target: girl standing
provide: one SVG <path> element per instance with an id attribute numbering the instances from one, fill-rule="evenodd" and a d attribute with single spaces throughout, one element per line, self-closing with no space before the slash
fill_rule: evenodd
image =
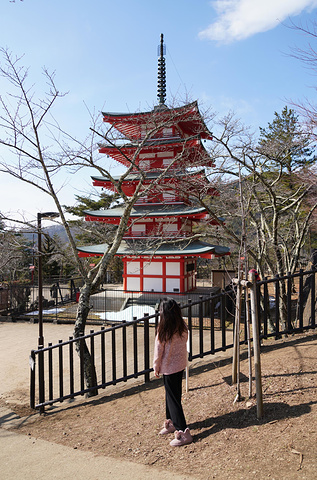
<path id="1" fill-rule="evenodd" d="M 182 317 L 180 308 L 176 301 L 170 297 L 162 301 L 160 305 L 160 319 L 155 340 L 153 365 L 155 376 L 159 377 L 162 373 L 165 390 L 166 420 L 160 433 L 162 435 L 175 432 L 175 438 L 170 443 L 171 446 L 179 446 L 188 444 L 192 442 L 192 437 L 188 428 L 186 422 L 181 402 L 182 390 L 182 382 L 183 372 L 187 364 L 187 349 L 186 345 L 188 336 L 188 329 Z"/>

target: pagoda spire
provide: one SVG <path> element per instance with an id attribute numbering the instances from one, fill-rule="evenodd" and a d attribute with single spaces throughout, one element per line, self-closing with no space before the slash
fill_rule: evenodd
<path id="1" fill-rule="evenodd" d="M 166 94 L 166 70 L 165 63 L 166 47 L 163 41 L 163 34 L 161 34 L 161 37 L 160 44 L 158 47 L 158 76 L 157 93 L 157 97 L 159 101 L 159 107 L 164 107 L 166 108 L 165 102 Z"/>

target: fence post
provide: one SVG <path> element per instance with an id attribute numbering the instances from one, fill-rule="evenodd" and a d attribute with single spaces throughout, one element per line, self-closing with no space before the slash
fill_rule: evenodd
<path id="1" fill-rule="evenodd" d="M 188 299 L 188 321 L 189 339 L 189 361 L 193 360 L 192 359 L 193 352 L 192 333 L 192 300 L 190 299 Z"/>
<path id="2" fill-rule="evenodd" d="M 280 312 L 279 308 L 280 300 L 280 290 L 279 277 L 278 273 L 275 277 L 276 280 L 275 285 L 275 339 L 279 339 L 280 337 Z"/>
<path id="3" fill-rule="evenodd" d="M 300 269 L 299 284 L 299 292 L 298 301 L 299 299 L 298 305 L 299 303 L 298 318 L 299 321 L 298 328 L 300 328 L 302 332 L 303 330 L 303 307 L 304 303 L 303 296 L 303 286 L 304 288 L 303 281 L 303 269 Z"/>
<path id="4" fill-rule="evenodd" d="M 203 340 L 204 331 L 203 326 L 203 297 L 201 296 L 199 296 L 199 352 L 200 358 L 203 358 L 204 355 L 203 354 L 204 349 L 203 346 L 204 345 Z"/>
<path id="5" fill-rule="evenodd" d="M 43 346 L 39 346 L 39 394 L 40 414 L 44 413 L 44 404 L 43 406 L 45 399 L 45 392 L 44 365 L 44 357 Z"/>
<path id="6" fill-rule="evenodd" d="M 138 376 L 138 341 L 137 322 L 137 317 L 133 317 L 133 347 L 134 367 L 134 378 L 137 378 Z"/>
<path id="7" fill-rule="evenodd" d="M 314 265 L 312 269 L 313 271 L 312 277 L 311 294 L 311 309 L 310 326 L 313 328 L 315 328 L 315 311 L 316 305 L 315 307 L 316 299 L 316 286 L 315 277 L 315 267 Z"/>
<path id="8" fill-rule="evenodd" d="M 257 299 L 256 297 L 257 291 L 254 271 L 250 275 L 249 280 L 251 281 L 252 285 L 250 289 L 251 312 L 253 335 L 254 361 L 254 365 L 256 385 L 257 414 L 258 419 L 262 418 L 263 414 L 263 403 L 262 390 L 261 367 L 260 350 L 259 327 L 258 318 L 257 303 Z"/>
<path id="9" fill-rule="evenodd" d="M 286 314 L 287 318 L 287 329 L 289 333 L 293 330 L 292 319 L 291 314 L 292 316 L 292 298 L 291 300 L 292 292 L 292 279 L 291 272 L 287 272 L 287 310 Z M 302 285 L 299 289 L 299 298 L 302 292 Z M 301 275 L 300 281 L 302 280 L 302 276 Z"/>
<path id="10" fill-rule="evenodd" d="M 35 373 L 36 369 L 35 354 L 34 350 L 32 350 L 29 358 L 30 372 L 30 408 L 35 409 Z"/>
<path id="11" fill-rule="evenodd" d="M 145 379 L 145 383 L 151 382 L 150 381 L 150 375 L 149 371 L 150 359 L 149 337 L 149 314 L 145 312 L 144 317 L 144 363 L 145 375 L 144 373 Z"/>
<path id="12" fill-rule="evenodd" d="M 240 370 L 238 373 L 239 367 L 240 345 L 240 329 L 241 307 L 241 285 L 239 279 L 237 284 L 236 303 L 235 317 L 234 332 L 234 338 L 232 372 L 232 384 L 238 384 L 239 389 L 239 380 L 238 375 L 240 375 Z"/>

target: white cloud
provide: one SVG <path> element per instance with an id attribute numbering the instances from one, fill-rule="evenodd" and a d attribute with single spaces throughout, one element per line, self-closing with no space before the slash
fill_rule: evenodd
<path id="1" fill-rule="evenodd" d="M 217 41 L 220 43 L 229 43 L 247 38 L 257 33 L 269 30 L 275 27 L 288 17 L 297 15 L 304 10 L 311 10 L 317 7 L 317 0 L 215 0 L 210 3 L 217 13 L 217 20 L 199 33 L 200 38 Z"/>

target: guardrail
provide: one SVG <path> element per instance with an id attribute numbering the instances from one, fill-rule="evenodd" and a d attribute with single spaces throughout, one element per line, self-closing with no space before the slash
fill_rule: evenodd
<path id="1" fill-rule="evenodd" d="M 66 341 L 61 340 L 55 345 L 49 344 L 45 347 L 32 350 L 30 357 L 30 404 L 32 408 L 39 408 L 41 412 L 46 406 L 85 394 L 94 393 L 109 386 L 143 377 L 145 382 L 149 382 L 152 367 L 155 327 L 160 318 L 157 310 L 154 315 L 146 315 L 140 319 L 135 318 L 131 321 L 125 321 L 108 327 L 104 326 L 98 331 L 91 330 L 89 334 L 76 339 L 71 337 Z M 280 339 L 283 334 L 293 334 L 316 328 L 315 316 L 316 306 L 316 269 L 305 272 L 301 271 L 295 274 L 257 282 L 257 297 L 261 338 L 275 337 Z M 189 329 L 189 361 L 232 348 L 235 302 L 235 288 L 188 302 L 180 306 Z M 88 389 L 85 385 L 84 374 L 84 350 L 87 346 L 90 353 L 91 367 L 96 375 L 96 384 Z M 246 314 L 246 290 L 243 295 L 240 344 L 247 343 Z"/>

